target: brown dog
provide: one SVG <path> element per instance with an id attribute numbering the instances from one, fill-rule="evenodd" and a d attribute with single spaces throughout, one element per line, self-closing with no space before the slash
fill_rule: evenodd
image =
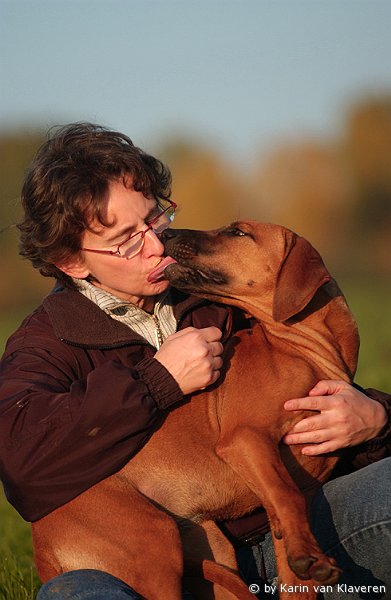
<path id="1" fill-rule="evenodd" d="M 298 587 L 302 579 L 328 584 L 337 581 L 339 571 L 332 560 L 322 554 L 309 528 L 303 491 L 307 498 L 327 479 L 337 460 L 336 456 L 304 457 L 297 446 L 287 447 L 280 443 L 283 436 L 305 414 L 286 412 L 282 407 L 286 399 L 306 395 L 309 389 L 321 378 L 352 380 L 356 366 L 358 338 L 354 321 L 342 295 L 317 253 L 308 242 L 282 227 L 254 222 L 241 222 L 215 231 L 167 230 L 164 237 L 167 252 L 179 262 L 167 266 L 166 275 L 174 286 L 208 298 L 240 307 L 255 317 L 259 323 L 252 329 L 235 335 L 226 346 L 230 365 L 220 384 L 171 412 L 162 426 L 139 453 L 117 474 L 105 480 L 33 525 L 33 534 L 37 567 L 43 581 L 61 572 L 83 568 L 103 569 L 124 580 L 148 600 L 180 600 L 182 578 L 196 598 L 226 600 L 254 598 L 239 578 L 233 549 L 213 521 L 236 518 L 262 505 L 266 508 L 274 536 L 280 583 Z M 309 581 L 309 592 L 289 593 L 291 599 L 317 597 Z M 200 580 L 201 572 L 214 585 Z"/>

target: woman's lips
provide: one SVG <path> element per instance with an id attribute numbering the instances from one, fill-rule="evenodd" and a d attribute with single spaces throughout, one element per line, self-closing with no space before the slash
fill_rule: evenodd
<path id="1" fill-rule="evenodd" d="M 177 262 L 174 258 L 168 256 L 163 258 L 161 262 L 149 273 L 147 277 L 147 282 L 154 283 L 164 278 L 164 272 L 165 268 L 169 265 Z"/>

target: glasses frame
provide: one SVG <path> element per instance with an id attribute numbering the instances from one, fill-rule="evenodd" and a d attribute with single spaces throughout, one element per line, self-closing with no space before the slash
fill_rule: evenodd
<path id="1" fill-rule="evenodd" d="M 132 258 L 139 254 L 142 250 L 144 246 L 145 241 L 145 237 L 148 231 L 153 230 L 153 225 L 166 213 L 170 210 L 173 210 L 173 214 L 170 220 L 172 222 L 173 218 L 174 218 L 177 205 L 174 201 L 168 200 L 169 206 L 163 210 L 155 217 L 149 222 L 147 226 L 144 230 L 138 231 L 129 235 L 124 241 L 117 245 L 117 249 L 113 250 L 95 249 L 82 247 L 81 250 L 95 253 L 109 255 L 114 256 L 118 256 L 127 260 Z M 137 236 L 141 236 L 141 244 L 140 248 L 129 256 L 122 256 L 120 248 L 122 246 Z M 168 224 L 167 228 L 170 226 Z"/>

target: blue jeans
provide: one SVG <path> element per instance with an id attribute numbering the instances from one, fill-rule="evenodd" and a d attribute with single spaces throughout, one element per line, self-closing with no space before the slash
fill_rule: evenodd
<path id="1" fill-rule="evenodd" d="M 323 595 L 324 600 L 391 600 L 391 457 L 325 484 L 313 501 L 310 515 L 312 529 L 324 552 L 336 559 L 343 572 L 339 582 L 332 590 L 325 589 Z M 39 592 L 37 600 L 139 600 L 139 596 L 125 584 L 109 574 L 92 570 L 80 570 L 62 574 L 45 584 Z M 237 551 L 239 565 L 243 579 L 257 591 L 253 597 L 272 598 L 278 597 L 278 586 L 285 583 L 276 581 L 276 571 L 272 540 L 270 533 L 260 545 L 252 548 L 242 547 Z M 266 566 L 266 581 L 259 576 L 261 561 Z M 184 592 L 183 599 L 191 600 L 191 596 Z"/>

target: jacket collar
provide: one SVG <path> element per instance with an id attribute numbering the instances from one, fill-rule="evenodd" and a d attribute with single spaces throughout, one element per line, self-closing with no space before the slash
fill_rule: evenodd
<path id="1" fill-rule="evenodd" d="M 97 348 L 127 345 L 131 343 L 147 343 L 145 339 L 124 324 L 108 316 L 104 311 L 78 291 L 74 289 L 56 286 L 43 302 L 43 306 L 48 315 L 54 330 L 55 335 L 62 340 L 70 344 L 83 347 Z M 187 295 L 177 290 L 173 290 L 172 296 L 174 314 L 178 322 L 190 310 L 200 305 L 209 303 L 206 300 Z"/>

